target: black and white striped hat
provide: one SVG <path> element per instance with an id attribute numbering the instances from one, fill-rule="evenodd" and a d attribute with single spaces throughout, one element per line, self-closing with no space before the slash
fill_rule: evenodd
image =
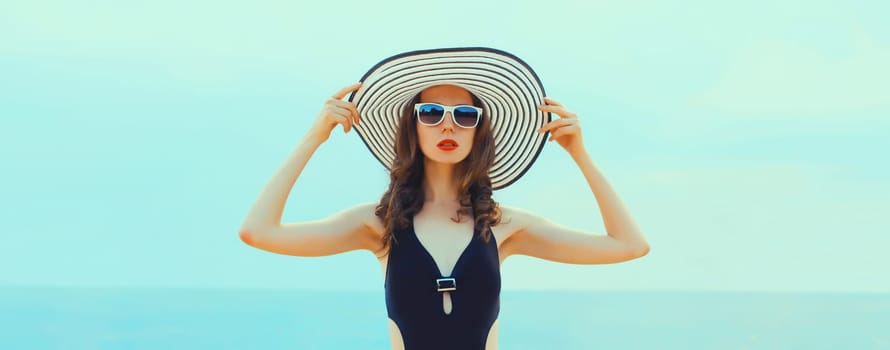
<path id="1" fill-rule="evenodd" d="M 495 158 L 490 173 L 493 189 L 503 188 L 513 183 L 526 172 L 535 160 L 545 144 L 548 133 L 540 134 L 535 131 L 550 121 L 550 114 L 538 110 L 537 106 L 543 104 L 544 90 L 539 78 L 525 62 L 510 53 L 486 47 L 470 47 L 423 50 L 403 53 L 385 59 L 374 66 L 361 78 L 362 87 L 347 99 L 355 104 L 360 114 L 361 122 L 353 126 L 367 147 L 384 166 L 390 169 L 395 157 L 395 141 L 400 114 L 416 95 L 426 88 L 437 85 L 455 85 L 466 89 L 480 99 L 490 118 L 495 147 Z"/>

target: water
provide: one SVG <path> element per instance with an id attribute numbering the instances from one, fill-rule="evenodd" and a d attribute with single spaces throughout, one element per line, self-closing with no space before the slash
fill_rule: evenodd
<path id="1" fill-rule="evenodd" d="M 390 349 L 383 292 L 222 289 L 81 289 L 0 287 L 0 349 Z M 499 345 L 503 349 L 890 349 L 890 294 L 848 294 L 621 292 L 519 291 L 505 290 L 502 294 Z"/>

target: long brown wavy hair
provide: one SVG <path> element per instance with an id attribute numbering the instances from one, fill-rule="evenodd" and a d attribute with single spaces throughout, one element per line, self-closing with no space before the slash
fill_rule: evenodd
<path id="1" fill-rule="evenodd" d="M 425 201 L 422 185 L 424 177 L 424 156 L 418 142 L 417 131 L 413 108 L 420 100 L 420 93 L 406 105 L 402 112 L 395 141 L 395 158 L 390 175 L 390 184 L 376 208 L 375 215 L 382 219 L 386 231 L 381 239 L 382 246 L 381 251 L 385 256 L 393 243 L 399 244 L 394 232 L 406 228 L 412 224 L 413 216 L 421 210 Z M 497 202 L 492 199 L 492 187 L 489 172 L 494 160 L 494 140 L 490 125 L 490 119 L 481 102 L 477 97 L 471 94 L 474 106 L 483 107 L 483 114 L 475 134 L 471 151 L 467 157 L 457 165 L 456 173 L 459 181 L 459 200 L 461 208 L 456 211 L 457 219 L 451 218 L 455 222 L 460 222 L 462 215 L 469 215 L 471 211 L 475 219 L 474 228 L 480 232 L 484 242 L 488 243 L 491 237 L 490 227 L 499 224 L 501 220 L 501 212 Z"/>

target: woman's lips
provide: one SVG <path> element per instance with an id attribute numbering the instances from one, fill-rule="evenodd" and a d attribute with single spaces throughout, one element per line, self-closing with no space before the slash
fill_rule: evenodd
<path id="1" fill-rule="evenodd" d="M 440 141 L 437 145 L 438 148 L 442 150 L 448 151 L 456 149 L 458 147 L 458 143 L 455 141 L 451 139 L 447 139 Z"/>

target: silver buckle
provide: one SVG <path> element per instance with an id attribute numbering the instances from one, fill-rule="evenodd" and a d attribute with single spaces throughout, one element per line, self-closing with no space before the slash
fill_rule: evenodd
<path id="1" fill-rule="evenodd" d="M 437 287 L 437 291 L 441 292 L 448 291 L 452 291 L 456 290 L 456 282 L 455 278 L 440 278 L 436 280 Z"/>

